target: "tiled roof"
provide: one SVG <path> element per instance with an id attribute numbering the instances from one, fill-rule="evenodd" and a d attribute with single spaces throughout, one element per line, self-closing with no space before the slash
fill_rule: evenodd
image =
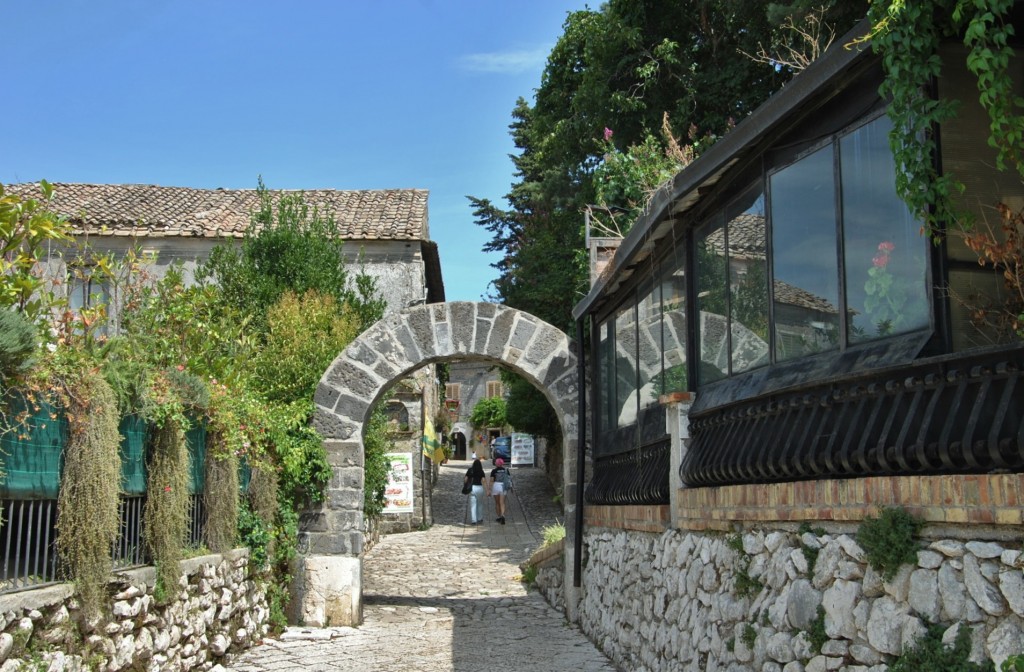
<path id="1" fill-rule="evenodd" d="M 258 192 L 253 189 L 202 189 L 134 184 L 119 185 L 55 183 L 50 209 L 67 218 L 73 225 L 76 233 L 120 236 L 242 237 L 250 222 L 251 214 L 259 208 Z M 270 190 L 275 200 L 282 194 L 302 194 L 305 204 L 333 215 L 343 238 L 351 240 L 429 240 L 427 208 L 428 191 L 415 189 L 368 190 L 315 190 Z M 28 183 L 5 186 L 6 192 L 39 198 L 38 184 Z"/>

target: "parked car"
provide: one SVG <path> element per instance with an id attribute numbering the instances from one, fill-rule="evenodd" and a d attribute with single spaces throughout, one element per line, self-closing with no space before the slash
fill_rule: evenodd
<path id="1" fill-rule="evenodd" d="M 491 443 L 491 461 L 495 460 L 500 457 L 509 465 L 511 461 L 511 436 L 498 436 L 493 439 Z"/>

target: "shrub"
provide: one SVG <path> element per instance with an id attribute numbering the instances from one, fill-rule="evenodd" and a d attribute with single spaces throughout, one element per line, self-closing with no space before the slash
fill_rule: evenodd
<path id="1" fill-rule="evenodd" d="M 482 399 L 475 405 L 471 413 L 470 420 L 473 426 L 478 428 L 495 427 L 500 427 L 506 425 L 507 414 L 506 401 L 500 397 L 491 397 Z"/>
<path id="2" fill-rule="evenodd" d="M 542 534 L 545 546 L 557 543 L 565 538 L 566 532 L 565 527 L 563 523 L 555 523 L 557 524 L 546 526 L 543 529 Z"/>
<path id="3" fill-rule="evenodd" d="M 991 661 L 979 664 L 969 662 L 971 629 L 965 626 L 960 627 L 953 645 L 948 647 L 941 642 L 945 627 L 930 623 L 924 636 L 897 658 L 889 667 L 889 672 L 994 672 L 995 668 Z"/>
<path id="4" fill-rule="evenodd" d="M 0 377 L 6 377 L 24 370 L 31 363 L 32 357 L 37 347 L 38 336 L 35 326 L 23 313 L 9 309 L 0 309 Z"/>
<path id="5" fill-rule="evenodd" d="M 892 580 L 903 564 L 916 564 L 918 545 L 915 539 L 924 522 L 913 516 L 904 509 L 896 507 L 884 507 L 878 517 L 865 519 L 858 530 L 856 537 L 858 542 L 865 551 L 869 565 L 878 571 L 885 580 Z"/>

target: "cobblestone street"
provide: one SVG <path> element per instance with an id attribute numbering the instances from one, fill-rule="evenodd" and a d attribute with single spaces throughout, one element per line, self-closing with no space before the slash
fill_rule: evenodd
<path id="1" fill-rule="evenodd" d="M 596 647 L 535 591 L 528 591 L 519 580 L 519 565 L 542 543 L 542 529 L 560 518 L 553 491 L 540 468 L 515 468 L 515 492 L 509 499 L 506 525 L 495 522 L 494 503 L 488 499 L 484 524 L 468 525 L 468 497 L 460 494 L 461 480 L 469 462 L 452 462 L 443 466 L 433 499 L 435 525 L 428 531 L 385 536 L 366 556 L 364 564 L 364 624 L 358 628 L 290 629 L 278 639 L 271 639 L 235 658 L 227 669 L 237 672 L 286 672 L 292 670 L 379 670 L 385 672 L 471 672 L 497 670 L 529 670 L 533 672 L 558 672 L 573 670 L 612 672 L 616 669 Z"/>

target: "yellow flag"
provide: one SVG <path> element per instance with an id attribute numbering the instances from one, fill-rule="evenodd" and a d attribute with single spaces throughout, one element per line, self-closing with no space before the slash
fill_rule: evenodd
<path id="1" fill-rule="evenodd" d="M 435 429 L 432 422 L 429 418 L 424 418 L 424 427 L 422 439 L 422 454 L 436 463 L 444 462 L 444 451 L 442 446 L 437 437 Z"/>

